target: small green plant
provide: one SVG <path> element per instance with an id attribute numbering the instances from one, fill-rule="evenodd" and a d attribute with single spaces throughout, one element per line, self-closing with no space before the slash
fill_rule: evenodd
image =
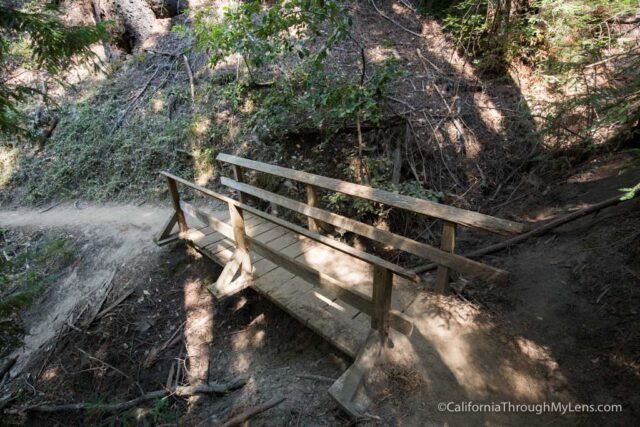
<path id="1" fill-rule="evenodd" d="M 200 50 L 208 52 L 212 65 L 216 65 L 222 60 L 232 54 L 240 54 L 252 79 L 256 70 L 294 54 L 301 60 L 309 59 L 319 65 L 326 56 L 328 48 L 345 36 L 351 23 L 350 18 L 344 13 L 336 0 L 277 0 L 268 5 L 256 0 L 252 0 L 225 7 L 222 18 L 216 18 L 216 10 L 212 8 L 201 8 L 195 14 L 192 28 L 178 26 L 175 30 L 183 34 L 189 33 L 194 36 L 196 45 Z M 312 46 L 320 37 L 323 42 L 312 51 Z"/>
<path id="2" fill-rule="evenodd" d="M 386 157 L 365 157 L 363 162 L 370 175 L 370 186 L 414 197 L 437 202 L 444 198 L 444 194 L 423 187 L 420 183 L 414 180 L 404 181 L 397 185 L 391 184 L 391 177 L 393 166 L 391 160 Z M 370 218 L 379 218 L 384 216 L 387 209 L 384 205 L 366 200 L 349 197 L 341 193 L 333 193 L 324 198 L 327 205 L 337 211 L 342 212 L 349 216 L 359 220 L 366 220 Z M 358 171 L 354 167 L 350 167 L 343 173 L 353 180 L 358 175 Z"/>
<path id="3" fill-rule="evenodd" d="M 0 257 L 0 322 L 2 326 L 0 334 L 0 356 L 18 344 L 22 329 L 20 320 L 20 313 L 31 306 L 39 295 L 52 283 L 58 278 L 61 271 L 72 262 L 75 256 L 75 249 L 70 241 L 44 236 L 31 241 L 26 240 L 10 246 L 5 242 L 18 239 L 15 235 L 6 230 L 0 230 L 0 241 L 3 245 L 3 253 Z M 11 239 L 6 238 L 11 234 Z"/>
<path id="4" fill-rule="evenodd" d="M 378 123 L 383 117 L 383 100 L 389 89 L 389 84 L 401 74 L 397 62 L 392 59 L 384 62 L 374 70 L 369 80 L 364 85 L 325 73 L 320 73 L 313 70 L 297 69 L 291 73 L 291 78 L 280 82 L 276 85 L 253 95 L 257 108 L 251 119 L 251 125 L 262 138 L 277 140 L 289 134 L 304 131 L 334 132 L 348 124 L 354 124 L 357 115 L 362 122 Z"/>

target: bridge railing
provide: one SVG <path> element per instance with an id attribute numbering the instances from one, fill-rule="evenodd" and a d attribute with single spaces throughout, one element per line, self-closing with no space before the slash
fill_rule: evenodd
<path id="1" fill-rule="evenodd" d="M 246 194 L 271 202 L 304 215 L 308 218 L 308 229 L 315 232 L 323 222 L 429 260 L 439 265 L 436 281 L 436 291 L 443 293 L 448 290 L 451 270 L 484 280 L 505 283 L 508 279 L 507 272 L 469 259 L 455 254 L 455 238 L 457 225 L 503 235 L 519 234 L 526 230 L 523 224 L 418 198 L 402 195 L 388 191 L 251 160 L 226 154 L 219 154 L 216 159 L 232 166 L 235 179 L 222 177 L 221 183 L 238 191 L 240 200 L 245 200 Z M 443 229 L 440 248 L 435 247 L 325 210 L 317 207 L 317 188 L 336 192 L 358 198 L 380 203 L 388 206 L 443 220 Z M 304 203 L 243 183 L 243 173 L 245 169 L 251 170 L 306 184 L 308 202 Z"/>
<path id="2" fill-rule="evenodd" d="M 319 233 L 320 224 L 325 223 L 432 261 L 439 265 L 436 287 L 439 292 L 446 292 L 451 270 L 487 281 L 505 282 L 509 276 L 506 271 L 454 254 L 456 226 L 461 225 L 501 234 L 520 233 L 524 227 L 520 224 L 470 211 L 373 188 L 220 153 L 217 159 L 232 166 L 234 178 L 222 177 L 220 183 L 238 192 L 238 201 L 166 172 L 161 173 L 166 177 L 175 212 L 165 229 L 170 229 L 177 222 L 181 233 L 188 231 L 185 212 L 201 221 L 235 242 L 237 250 L 228 271 L 241 266 L 244 273 L 251 274 L 249 251 L 251 250 L 309 282 L 324 289 L 371 317 L 372 328 L 378 330 L 383 338 L 387 336 L 389 326 L 409 336 L 413 323 L 403 314 L 391 309 L 393 274 L 416 283 L 420 281 L 419 274 Z M 244 211 L 368 263 L 373 267 L 372 294 L 368 295 L 345 286 L 337 279 L 317 270 L 306 264 L 274 250 L 267 245 L 247 235 L 244 220 Z M 441 219 L 444 223 L 441 249 L 320 208 L 317 203 L 316 188 L 326 189 Z M 306 203 L 268 191 L 244 182 L 244 172 L 248 169 L 304 183 L 307 191 Z M 180 199 L 177 182 L 227 204 L 230 212 L 231 224 L 209 215 Z M 247 195 L 267 201 L 306 216 L 308 220 L 308 229 L 246 204 Z M 228 275 L 226 266 L 221 276 Z"/>

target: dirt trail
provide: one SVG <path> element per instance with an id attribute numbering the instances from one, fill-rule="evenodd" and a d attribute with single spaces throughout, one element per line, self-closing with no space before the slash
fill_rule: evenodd
<path id="1" fill-rule="evenodd" d="M 141 207 L 129 205 L 89 206 L 79 209 L 72 205 L 61 205 L 47 212 L 22 209 L 7 211 L 0 211 L 0 223 L 3 227 L 26 228 L 30 230 L 59 229 L 72 233 L 79 238 L 83 245 L 80 249 L 81 257 L 75 263 L 71 272 L 54 287 L 49 288 L 39 304 L 25 320 L 25 330 L 29 332 L 24 337 L 24 345 L 13 353 L 19 358 L 12 371 L 12 376 L 19 375 L 37 353 L 51 341 L 65 324 L 73 321 L 89 302 L 103 299 L 108 289 L 108 285 L 116 270 L 132 267 L 128 265 L 140 255 L 158 251 L 152 240 L 158 226 L 163 223 L 169 213 L 168 209 L 152 206 Z M 113 290 L 117 292 L 122 283 L 113 283 Z"/>

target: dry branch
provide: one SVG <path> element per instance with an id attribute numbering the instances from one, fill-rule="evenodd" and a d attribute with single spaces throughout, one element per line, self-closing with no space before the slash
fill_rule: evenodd
<path id="1" fill-rule="evenodd" d="M 189 61 L 187 56 L 183 54 L 182 57 L 185 64 L 189 80 L 190 86 L 190 90 L 192 102 L 193 103 L 195 104 L 195 92 L 194 79 L 192 71 L 190 66 Z"/>
<path id="2" fill-rule="evenodd" d="M 539 227 L 510 239 L 464 254 L 465 257 L 475 257 L 490 254 L 517 244 L 531 237 L 538 236 L 567 223 L 603 209 L 609 207 L 616 205 L 624 201 L 619 196 L 617 196 L 587 207 L 555 219 Z M 414 271 L 417 273 L 423 273 L 437 268 L 437 264 L 429 264 L 424 266 L 416 268 Z"/>
<path id="3" fill-rule="evenodd" d="M 152 391 L 132 400 L 117 403 L 103 404 L 99 404 L 83 402 L 79 403 L 55 405 L 43 404 L 24 407 L 6 411 L 9 414 L 18 414 L 26 412 L 38 412 L 49 413 L 91 410 L 114 413 L 127 410 L 147 401 L 156 399 L 171 395 L 184 397 L 196 394 L 224 394 L 242 387 L 246 384 L 248 378 L 240 376 L 227 383 L 212 383 L 200 385 L 176 387 L 172 389 Z"/>
<path id="4" fill-rule="evenodd" d="M 275 406 L 283 402 L 286 399 L 283 397 L 277 397 L 261 405 L 250 408 L 242 413 L 229 419 L 222 424 L 222 427 L 229 427 L 241 425 L 245 421 Z"/>

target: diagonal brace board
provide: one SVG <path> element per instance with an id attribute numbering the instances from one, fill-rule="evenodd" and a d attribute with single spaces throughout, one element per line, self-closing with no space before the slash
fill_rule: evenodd
<path id="1" fill-rule="evenodd" d="M 215 283 L 209 286 L 208 289 L 219 299 L 225 298 L 243 290 L 252 284 L 249 275 L 242 271 L 241 267 L 246 264 L 246 259 L 249 255 L 245 252 L 238 249 L 234 253 L 230 261 L 225 266 L 222 272 Z"/>
<path id="2" fill-rule="evenodd" d="M 173 228 L 178 220 L 178 216 L 177 212 L 173 212 L 171 216 L 165 223 L 160 232 L 157 236 L 155 240 L 159 246 L 163 246 L 179 239 L 179 233 L 170 234 Z"/>

